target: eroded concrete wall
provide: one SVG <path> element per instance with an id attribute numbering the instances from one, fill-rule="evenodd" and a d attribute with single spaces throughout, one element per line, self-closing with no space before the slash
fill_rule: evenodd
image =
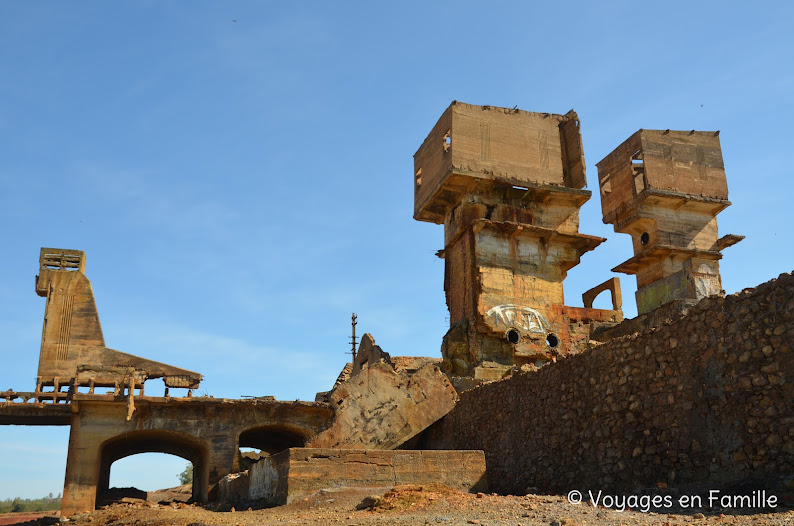
<path id="1" fill-rule="evenodd" d="M 329 395 L 329 404 L 335 411 L 334 423 L 307 443 L 307 447 L 318 448 L 371 449 L 393 449 L 402 445 L 448 413 L 455 405 L 457 394 L 446 375 L 434 364 L 430 363 L 411 374 L 395 371 L 391 365 L 382 360 L 369 365 L 354 376 L 337 386 Z"/>
<path id="2" fill-rule="evenodd" d="M 270 506 L 282 505 L 295 501 L 322 489 L 350 487 L 388 488 L 403 484 L 441 484 L 463 491 L 487 491 L 484 454 L 480 451 L 398 451 L 300 448 L 292 448 L 257 463 L 250 469 L 248 502 L 257 502 Z"/>
<path id="3" fill-rule="evenodd" d="M 636 275 L 638 289 L 636 295 L 638 312 L 642 314 L 675 300 L 688 300 L 692 303 L 705 297 L 723 294 L 719 268 L 721 250 L 740 241 L 744 236 L 729 235 L 719 238 L 716 215 L 730 204 L 718 132 L 659 130 L 639 130 L 597 164 L 603 217 L 604 222 L 613 224 L 615 231 L 631 235 L 634 257 L 615 267 L 613 271 Z"/>
<path id="4" fill-rule="evenodd" d="M 624 336 L 531 373 L 518 375 L 462 393 L 460 402 L 450 414 L 428 430 L 420 447 L 485 450 L 492 490 L 505 493 L 522 493 L 530 486 L 561 493 L 573 489 L 630 490 L 663 482 L 673 485 L 700 483 L 724 486 L 746 481 L 758 487 L 785 491 L 794 484 L 794 276 L 786 274 L 757 288 L 723 298 L 709 298 L 690 308 L 687 314 L 655 328 Z"/>

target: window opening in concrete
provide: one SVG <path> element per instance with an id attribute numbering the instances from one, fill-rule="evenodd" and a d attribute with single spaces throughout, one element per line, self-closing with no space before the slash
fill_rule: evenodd
<path id="1" fill-rule="evenodd" d="M 445 134 L 443 138 L 443 144 L 444 152 L 447 152 L 451 146 L 451 132 L 449 129 Z"/>
<path id="2" fill-rule="evenodd" d="M 520 338 L 520 333 L 515 329 L 511 329 L 507 331 L 506 336 L 507 340 L 512 344 L 516 344 L 519 342 Z"/>
<path id="3" fill-rule="evenodd" d="M 643 245 L 647 245 L 649 241 L 649 233 L 647 232 L 643 232 L 640 237 L 641 244 Z"/>
<path id="4" fill-rule="evenodd" d="M 546 339 L 547 343 L 547 344 L 551 349 L 556 348 L 559 344 L 559 340 L 558 338 L 555 334 L 551 333 L 549 334 L 548 334 Z"/>
<path id="5" fill-rule="evenodd" d="M 641 150 L 637 150 L 631 158 L 634 182 L 635 195 L 639 195 L 646 187 L 643 154 Z"/>

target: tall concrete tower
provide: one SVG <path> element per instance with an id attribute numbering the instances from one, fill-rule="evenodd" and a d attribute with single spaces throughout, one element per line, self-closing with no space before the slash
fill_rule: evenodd
<path id="1" fill-rule="evenodd" d="M 197 388 L 202 378 L 199 373 L 175 367 L 111 349 L 106 347 L 91 283 L 85 274 L 85 252 L 77 250 L 41 248 L 39 262 L 39 273 L 36 277 L 36 293 L 47 299 L 42 334 L 36 391 L 37 400 L 51 400 L 55 402 L 67 398 L 67 393 L 61 392 L 61 386 L 67 386 L 74 391 L 80 385 L 89 387 L 92 394 L 95 387 L 141 387 L 147 379 L 163 378 L 166 387 Z M 53 390 L 44 392 L 42 388 L 52 386 Z"/>
<path id="2" fill-rule="evenodd" d="M 575 112 L 559 115 L 455 102 L 446 110 L 414 156 L 415 219 L 444 225 L 444 249 L 438 253 L 445 261 L 445 291 L 451 325 L 442 345 L 445 369 L 449 374 L 484 379 L 500 378 L 511 366 L 532 363 L 540 366 L 560 354 L 572 353 L 588 340 L 591 320 L 614 321 L 622 317 L 617 305 L 612 311 L 564 307 L 563 281 L 568 270 L 579 263 L 582 254 L 597 247 L 605 239 L 579 233 L 579 209 L 592 195 L 585 187 L 585 168 L 578 117 Z"/>
<path id="3" fill-rule="evenodd" d="M 718 132 L 639 130 L 597 164 L 604 223 L 612 223 L 615 231 L 631 235 L 635 255 L 612 270 L 637 276 L 636 300 L 639 314 L 643 314 L 672 301 L 681 300 L 684 306 L 709 296 L 722 293 L 719 265 L 722 250 L 740 241 L 744 236 L 729 235 L 719 238 L 716 215 L 730 204 Z"/>

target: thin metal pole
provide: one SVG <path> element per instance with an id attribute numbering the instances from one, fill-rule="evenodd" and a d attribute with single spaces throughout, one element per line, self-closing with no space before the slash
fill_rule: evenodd
<path id="1" fill-rule="evenodd" d="M 352 350 L 351 348 L 352 362 L 354 363 L 356 358 L 357 342 L 356 332 L 357 318 L 357 314 L 353 313 L 351 318 L 352 328 L 352 335 L 351 340 Z"/>

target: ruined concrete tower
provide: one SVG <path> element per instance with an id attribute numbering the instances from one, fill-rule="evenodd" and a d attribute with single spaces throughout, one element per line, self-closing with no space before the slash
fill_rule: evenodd
<path id="1" fill-rule="evenodd" d="M 722 293 L 719 265 L 721 250 L 740 241 L 744 236 L 728 235 L 718 239 L 716 215 L 730 204 L 718 132 L 639 130 L 597 164 L 604 223 L 614 224 L 614 231 L 631 235 L 635 255 L 612 270 L 637 276 L 636 300 L 639 314 L 643 314 L 671 301 L 680 300 L 683 307 L 704 297 Z"/>
<path id="2" fill-rule="evenodd" d="M 106 348 L 91 284 L 85 274 L 85 252 L 77 250 L 42 248 L 39 261 L 39 273 L 36 277 L 36 291 L 38 295 L 47 298 L 40 353 L 36 394 L 37 400 L 50 399 L 56 402 L 68 396 L 60 390 L 61 386 L 69 386 L 73 389 L 80 385 L 88 386 L 93 394 L 94 387 L 115 387 L 117 391 L 122 386 L 142 387 L 146 379 L 163 377 L 166 387 L 197 388 L 202 378 L 200 374 L 111 349 Z M 53 386 L 53 391 L 42 392 L 44 386 Z"/>
<path id="3" fill-rule="evenodd" d="M 443 365 L 448 374 L 485 379 L 500 378 L 511 366 L 532 363 L 539 365 L 575 349 L 587 339 L 591 318 L 613 321 L 622 316 L 619 311 L 564 308 L 563 281 L 568 270 L 579 263 L 581 255 L 599 245 L 605 239 L 579 233 L 579 209 L 592 195 L 585 189 L 585 169 L 578 117 L 574 111 L 560 115 L 452 102 L 414 156 L 415 219 L 444 225 L 444 249 L 438 253 L 445 261 L 445 293 L 450 315 L 450 328 L 442 343 Z"/>

